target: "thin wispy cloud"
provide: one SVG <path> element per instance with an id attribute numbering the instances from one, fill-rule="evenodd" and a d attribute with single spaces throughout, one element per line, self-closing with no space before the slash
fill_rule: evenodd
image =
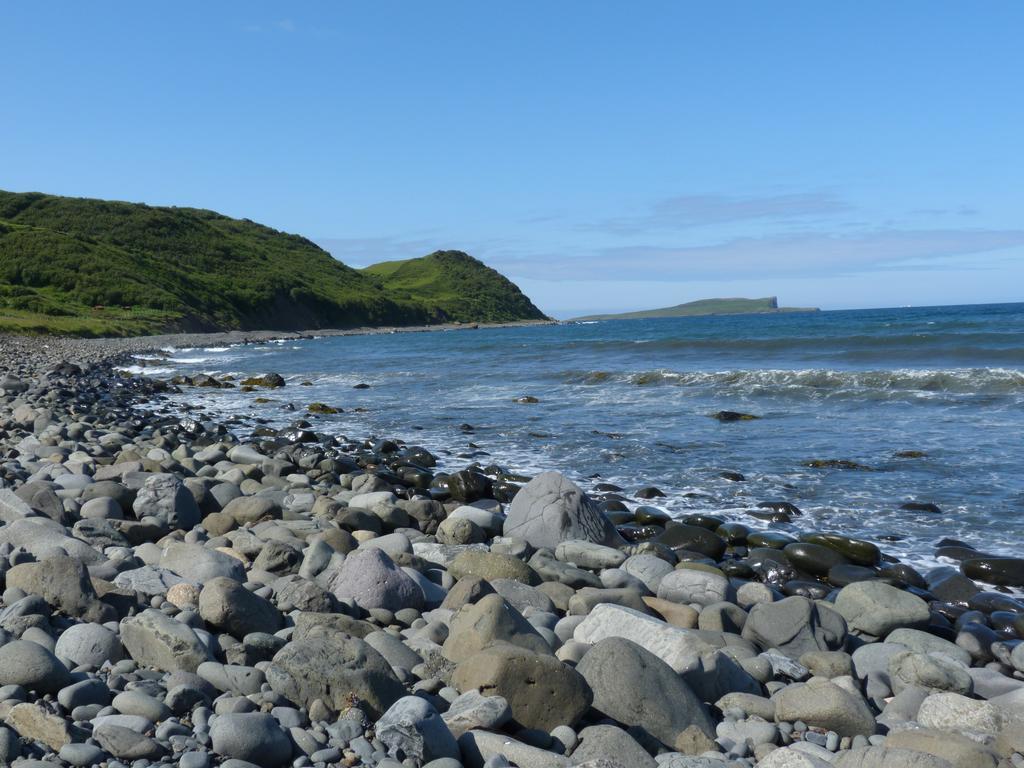
<path id="1" fill-rule="evenodd" d="M 738 279 L 796 277 L 820 275 L 852 274 L 889 269 L 897 266 L 930 269 L 943 259 L 973 256 L 1024 245 L 1024 230 L 986 230 L 974 229 L 912 230 L 884 229 L 853 234 L 836 234 L 816 232 L 737 238 L 713 244 L 676 247 L 643 245 L 639 246 L 608 247 L 572 255 L 547 253 L 531 254 L 503 254 L 494 260 L 514 275 L 542 279 L 572 279 L 609 280 L 635 279 L 637 275 L 659 280 Z"/>
<path id="2" fill-rule="evenodd" d="M 728 196 L 720 195 L 685 195 L 668 198 L 654 203 L 648 212 L 639 215 L 608 218 L 591 227 L 596 230 L 625 235 L 662 230 L 678 230 L 718 224 L 760 220 L 777 222 L 803 219 L 807 217 L 846 213 L 856 208 L 850 203 L 830 190 L 769 195 Z"/>
<path id="3" fill-rule="evenodd" d="M 265 24 L 250 23 L 242 25 L 242 31 L 249 33 L 259 33 L 266 30 L 290 33 L 295 32 L 298 28 L 295 22 L 290 19 L 280 19 Z"/>

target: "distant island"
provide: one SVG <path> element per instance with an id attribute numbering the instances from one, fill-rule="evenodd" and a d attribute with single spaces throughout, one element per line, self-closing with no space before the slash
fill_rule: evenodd
<path id="1" fill-rule="evenodd" d="M 462 251 L 439 251 L 420 258 L 378 264 L 363 270 L 351 269 L 305 237 L 281 232 L 246 219 L 234 219 L 209 210 L 0 191 L 0 331 L 88 336 L 122 336 L 174 332 L 338 329 L 374 326 L 413 326 L 449 323 L 497 323 L 548 319 L 509 279 Z"/>
<path id="2" fill-rule="evenodd" d="M 779 307 L 776 296 L 761 298 L 719 298 L 699 300 L 664 308 L 624 313 L 592 315 L 572 318 L 572 321 L 586 321 L 659 318 L 716 315 L 759 314 L 791 313 L 796 312 L 816 312 L 821 310 L 814 308 Z"/>

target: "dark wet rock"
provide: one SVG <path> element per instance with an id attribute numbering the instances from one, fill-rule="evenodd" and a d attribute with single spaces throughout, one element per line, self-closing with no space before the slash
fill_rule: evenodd
<path id="1" fill-rule="evenodd" d="M 686 550 L 699 553 L 717 561 L 724 555 L 726 547 L 726 541 L 707 528 L 680 523 L 673 523 L 666 526 L 664 533 L 657 538 L 657 542 L 677 550 Z"/>
<path id="2" fill-rule="evenodd" d="M 492 481 L 485 475 L 479 472 L 466 469 L 448 476 L 447 481 L 448 492 L 452 498 L 465 503 L 469 503 L 488 496 Z"/>
<path id="3" fill-rule="evenodd" d="M 923 512 L 931 514 L 941 514 L 942 510 L 935 504 L 930 502 L 907 502 L 900 505 L 901 510 L 917 512 Z"/>
<path id="4" fill-rule="evenodd" d="M 841 459 L 816 459 L 805 462 L 804 466 L 811 468 L 837 469 L 848 470 L 873 471 L 871 467 L 859 463 L 851 460 Z"/>
<path id="5" fill-rule="evenodd" d="M 863 566 L 874 566 L 878 564 L 881 558 L 881 553 L 877 545 L 867 541 L 836 534 L 824 533 L 813 533 L 801 536 L 801 541 L 812 543 L 827 547 L 841 554 L 852 563 Z"/>
<path id="6" fill-rule="evenodd" d="M 748 537 L 748 544 L 752 547 L 762 547 L 772 549 L 784 549 L 785 546 L 796 541 L 796 539 L 788 534 L 780 531 L 752 531 Z"/>
<path id="7" fill-rule="evenodd" d="M 647 500 L 655 498 L 663 498 L 667 495 L 658 488 L 653 486 L 647 486 L 639 489 L 635 492 L 634 497 Z"/>
<path id="8" fill-rule="evenodd" d="M 851 564 L 840 564 L 830 568 L 827 577 L 828 582 L 835 587 L 843 587 L 855 582 L 873 580 L 879 578 L 879 574 L 873 569 Z"/>
<path id="9" fill-rule="evenodd" d="M 791 516 L 800 516 L 804 513 L 797 506 L 787 501 L 764 501 L 757 504 L 757 508 L 771 510 L 775 512 L 784 513 Z"/>
<path id="10" fill-rule="evenodd" d="M 240 382 L 240 386 L 247 387 L 278 388 L 283 387 L 287 384 L 283 377 L 276 373 L 269 373 L 259 376 L 251 377 L 247 378 Z"/>
<path id="11" fill-rule="evenodd" d="M 640 505 L 633 512 L 636 523 L 643 525 L 653 525 L 664 526 L 673 518 L 666 512 L 656 507 L 645 505 Z"/>
<path id="12" fill-rule="evenodd" d="M 977 557 L 963 560 L 961 564 L 961 569 L 964 575 L 972 579 L 1001 586 L 1024 587 L 1024 558 L 998 557 Z"/>
<path id="13" fill-rule="evenodd" d="M 713 418 L 721 422 L 732 422 L 756 420 L 760 418 L 759 416 L 735 411 L 724 410 L 712 414 L 712 418 Z"/>
<path id="14" fill-rule="evenodd" d="M 802 572 L 817 576 L 826 576 L 833 567 L 850 562 L 842 554 L 828 547 L 817 544 L 805 542 L 797 542 L 787 545 L 783 550 L 786 557 L 793 566 Z"/>

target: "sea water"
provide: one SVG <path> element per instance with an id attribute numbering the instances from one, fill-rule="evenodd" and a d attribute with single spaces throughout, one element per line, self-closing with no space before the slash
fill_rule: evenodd
<path id="1" fill-rule="evenodd" d="M 937 540 L 956 537 L 988 552 L 1021 555 L 1024 536 L 1024 304 L 989 305 L 616 321 L 561 325 L 334 337 L 231 347 L 177 349 L 153 372 L 249 375 L 274 371 L 286 377 L 287 387 L 266 393 L 186 388 L 172 399 L 213 416 L 237 416 L 241 435 L 261 423 L 282 427 L 303 416 L 307 404 L 318 401 L 344 410 L 336 415 L 309 418 L 316 430 L 356 438 L 388 435 L 437 452 L 440 468 L 454 471 L 475 460 L 525 473 L 559 469 L 588 488 L 598 481 L 619 484 L 628 493 L 654 484 L 667 495 L 651 502 L 680 517 L 698 510 L 765 527 L 746 513 L 760 501 L 787 500 L 805 512 L 782 530 L 822 530 L 869 538 L 910 562 L 931 562 Z M 725 424 L 711 417 L 720 410 L 741 411 L 759 418 Z M 854 462 L 863 469 L 812 468 L 808 462 L 836 459 Z M 900 510 L 910 501 L 935 503 L 940 513 Z M 741 473 L 743 481 L 725 479 L 722 473 Z M 539 399 L 535 404 L 516 402 L 525 395 Z M 258 394 L 272 401 L 254 404 Z"/>

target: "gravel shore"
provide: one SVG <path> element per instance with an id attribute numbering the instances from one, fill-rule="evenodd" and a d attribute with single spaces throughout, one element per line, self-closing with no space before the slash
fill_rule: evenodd
<path id="1" fill-rule="evenodd" d="M 706 514 L 673 520 L 656 507 L 659 489 L 598 485 L 590 495 L 556 472 L 525 478 L 496 464 L 444 474 L 426 449 L 394 440 L 345 441 L 317 432 L 313 415 L 242 442 L 223 424 L 144 410 L 175 385 L 117 371 L 127 355 L 170 346 L 213 346 L 305 334 L 207 334 L 103 340 L 0 337 L 0 765 L 246 767 L 327 766 L 678 768 L 954 768 L 1024 766 L 1024 605 L 1008 589 L 1024 586 L 1024 559 L 990 557 L 949 541 L 945 551 L 961 565 L 920 573 L 863 540 L 813 531 L 797 540 L 770 527 L 774 517 L 799 517 L 800 510 L 782 500 L 762 504 L 762 530 Z"/>

